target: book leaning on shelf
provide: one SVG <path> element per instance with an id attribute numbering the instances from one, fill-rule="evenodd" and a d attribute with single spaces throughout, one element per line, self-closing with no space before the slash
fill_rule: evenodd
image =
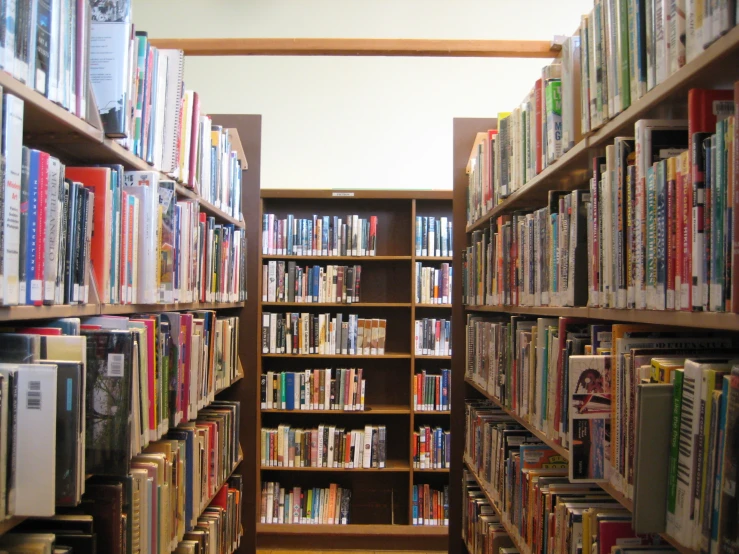
<path id="1" fill-rule="evenodd" d="M 605 2 L 596 0 L 592 11 L 582 16 L 578 30 L 563 42 L 561 58 L 543 68 L 541 76 L 520 104 L 505 112 L 498 113 L 497 128 L 488 131 L 485 140 L 480 142 L 472 160 L 469 179 L 467 223 L 472 224 L 559 159 L 577 144 L 585 134 L 600 128 L 696 57 L 737 24 L 735 7 L 726 1 L 707 9 L 702 1 L 669 2 L 665 0 L 636 4 L 627 1 Z"/>
<path id="2" fill-rule="evenodd" d="M 416 356 L 451 356 L 451 320 L 430 318 L 425 318 L 421 320 L 416 320 L 414 325 L 415 333 L 414 342 Z"/>
<path id="3" fill-rule="evenodd" d="M 443 257 L 451 256 L 452 248 L 452 223 L 450 218 L 444 217 L 422 216 L 416 216 L 415 227 L 415 256 Z"/>
<path id="4" fill-rule="evenodd" d="M 605 148 L 605 156 L 593 158 L 590 189 L 571 192 L 550 191 L 547 207 L 530 213 L 501 216 L 482 230 L 474 231 L 465 257 L 464 299 L 469 304 L 537 306 L 586 306 L 605 308 L 698 311 L 739 311 L 739 278 L 732 268 L 739 263 L 736 247 L 737 212 L 732 205 L 739 194 L 738 166 L 733 152 L 737 143 L 734 110 L 739 97 L 735 91 L 691 89 L 687 95 L 688 120 L 637 120 L 633 137 L 618 137 Z"/>
<path id="5" fill-rule="evenodd" d="M 448 486 L 444 486 L 443 490 L 437 490 L 432 488 L 427 484 L 422 485 L 414 485 L 412 495 L 412 525 L 435 526 L 449 526 L 449 495 Z"/>
<path id="6" fill-rule="evenodd" d="M 666 532 L 686 548 L 720 549 L 732 544 L 734 534 L 725 534 L 720 522 L 725 515 L 733 522 L 737 517 L 731 464 L 725 468 L 726 453 L 734 448 L 729 432 L 733 429 L 734 415 L 731 369 L 739 357 L 736 337 L 707 331 L 677 329 L 646 325 L 598 324 L 572 318 L 546 319 L 511 316 L 495 318 L 468 318 L 468 361 L 466 379 L 489 393 L 549 441 L 570 449 L 570 481 L 606 484 L 634 503 L 634 526 L 639 532 Z M 490 366 L 488 359 L 499 360 Z"/>
<path id="7" fill-rule="evenodd" d="M 308 266 L 301 268 L 292 261 L 271 261 L 263 265 L 263 282 L 262 298 L 263 302 L 332 303 L 344 303 L 348 304 L 361 302 L 361 265 L 347 266 L 329 265 L 325 267 L 317 266 Z"/>
<path id="8" fill-rule="evenodd" d="M 328 314 L 290 313 L 282 314 L 264 312 L 262 316 L 262 354 L 306 354 L 329 355 L 353 355 L 360 356 L 385 355 L 386 320 L 362 318 L 355 314 L 336 314 L 335 318 Z"/>
<path id="9" fill-rule="evenodd" d="M 387 461 L 387 431 L 384 425 L 374 426 L 368 425 L 362 430 L 346 431 L 333 425 L 319 425 L 317 429 L 296 429 L 282 423 L 277 429 L 261 428 L 261 467 L 301 467 L 353 469 L 384 469 Z"/>
<path id="10" fill-rule="evenodd" d="M 415 275 L 415 302 L 418 304 L 451 304 L 452 276 L 452 268 L 450 264 L 443 262 L 439 268 L 431 267 L 424 267 L 421 262 L 416 262 Z"/>
<path id="11" fill-rule="evenodd" d="M 351 522 L 351 490 L 332 484 L 327 488 L 316 488 L 304 489 L 297 487 L 290 489 L 281 488 L 279 482 L 265 482 L 262 487 L 261 498 L 260 522 L 270 524 L 281 524 L 286 523 L 301 524 L 346 525 Z"/>
<path id="12" fill-rule="evenodd" d="M 451 433 L 439 427 L 432 428 L 428 426 L 421 426 L 417 431 L 413 433 L 413 465 L 414 469 L 448 469 L 450 466 L 450 447 Z"/>
<path id="13" fill-rule="evenodd" d="M 311 218 L 296 218 L 292 213 L 281 219 L 275 214 L 263 214 L 262 229 L 262 255 L 313 256 L 375 256 L 377 252 L 377 231 L 378 221 L 377 216 L 371 216 L 367 220 L 356 215 L 348 215 L 345 220 L 337 216 L 321 216 L 315 215 Z"/>
<path id="14" fill-rule="evenodd" d="M 329 368 L 323 369 L 306 370 L 299 372 L 267 372 L 260 377 L 261 409 L 266 410 L 296 410 L 309 411 L 314 410 L 361 411 L 365 409 L 365 393 L 366 381 L 363 377 L 363 368 L 339 369 L 333 370 Z"/>

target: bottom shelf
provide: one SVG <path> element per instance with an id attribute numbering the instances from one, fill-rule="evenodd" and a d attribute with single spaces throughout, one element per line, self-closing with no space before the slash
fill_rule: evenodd
<path id="1" fill-rule="evenodd" d="M 383 535 L 388 536 L 417 536 L 421 535 L 448 536 L 448 528 L 444 526 L 420 526 L 371 524 L 363 525 L 359 524 L 339 525 L 293 524 L 266 524 L 258 523 L 257 528 L 257 534 L 293 534 L 304 535 L 367 536 Z"/>

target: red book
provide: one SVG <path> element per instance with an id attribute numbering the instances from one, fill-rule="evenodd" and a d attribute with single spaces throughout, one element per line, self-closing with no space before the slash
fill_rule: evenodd
<path id="1" fill-rule="evenodd" d="M 624 543 L 624 539 L 630 539 L 627 544 L 635 546 L 642 544 L 649 544 L 649 537 L 635 534 L 632 528 L 631 517 L 627 518 L 600 520 L 598 526 L 599 550 L 600 554 L 610 554 L 612 547 Z"/>
<path id="2" fill-rule="evenodd" d="M 369 241 L 370 251 L 369 255 L 373 256 L 377 255 L 377 226 L 378 220 L 377 216 L 370 216 L 370 234 Z"/>
<path id="3" fill-rule="evenodd" d="M 692 220 L 693 192 L 692 177 L 689 164 L 685 163 L 682 169 L 683 175 L 683 242 L 682 247 L 683 251 L 682 274 L 685 284 L 685 291 L 686 293 L 681 306 L 682 310 L 688 311 L 692 311 L 692 247 L 693 243 Z"/>
<path id="4" fill-rule="evenodd" d="M 696 89 L 690 89 L 688 93 L 688 115 L 689 139 L 692 139 L 693 135 L 700 132 L 715 133 L 716 129 L 717 116 L 724 116 L 734 108 L 734 91 L 730 90 Z M 692 140 L 689 140 L 692 161 Z"/>
<path id="5" fill-rule="evenodd" d="M 223 485 L 220 489 L 215 495 L 213 499 L 210 504 L 210 506 L 220 507 L 225 510 L 229 509 L 228 508 L 228 494 L 229 490 L 227 485 Z"/>
<path id="6" fill-rule="evenodd" d="M 78 181 L 94 193 L 93 224 L 93 231 L 90 249 L 90 256 L 98 292 L 102 303 L 110 303 L 110 275 L 112 232 L 112 196 L 110 192 L 111 182 L 111 169 L 101 167 L 66 167 L 65 172 L 65 177 L 74 181 Z"/>
<path id="7" fill-rule="evenodd" d="M 37 188 L 38 200 L 36 233 L 35 268 L 35 273 L 26 277 L 31 280 L 30 296 L 32 304 L 38 306 L 43 305 L 44 290 L 45 252 L 46 248 L 47 202 L 49 179 L 49 154 L 39 150 L 38 184 Z"/>
<path id="8" fill-rule="evenodd" d="M 668 170 L 667 183 L 666 243 L 667 247 L 666 255 L 667 259 L 667 295 L 666 310 L 675 309 L 675 296 L 676 292 L 675 287 L 676 265 L 676 226 L 677 222 L 676 217 L 676 181 L 675 160 L 672 158 L 667 161 Z"/>
<path id="9" fill-rule="evenodd" d="M 542 171 L 542 150 L 543 116 L 545 99 L 543 85 L 543 81 L 540 77 L 535 84 L 535 130 L 536 134 L 535 143 L 536 147 L 535 156 L 535 173 L 538 174 Z"/>
<path id="10" fill-rule="evenodd" d="M 62 335 L 62 330 L 59 328 L 47 327 L 49 328 L 39 327 L 30 327 L 26 328 L 18 329 L 18 333 L 25 334 L 30 334 L 50 336 L 58 336 Z"/>
<path id="11" fill-rule="evenodd" d="M 85 324 L 81 324 L 80 326 L 80 330 L 101 330 L 103 326 L 97 325 Z"/>
<path id="12" fill-rule="evenodd" d="M 675 199 L 675 213 L 674 211 L 675 222 L 675 309 L 682 310 L 682 298 L 683 283 L 685 278 L 683 273 L 684 261 L 684 230 L 684 205 L 685 201 L 684 192 L 684 173 L 681 165 L 676 174 L 676 178 L 674 195 Z"/>

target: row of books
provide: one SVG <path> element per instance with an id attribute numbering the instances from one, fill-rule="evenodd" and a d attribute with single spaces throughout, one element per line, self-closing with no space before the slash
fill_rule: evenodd
<path id="1" fill-rule="evenodd" d="M 127 482 L 109 482 L 92 479 L 81 510 L 41 519 L 29 518 L 22 522 L 9 533 L 0 538 L 0 547 L 4 552 L 15 553 L 27 552 L 55 554 L 78 552 L 108 552 L 112 554 L 124 554 L 128 552 L 159 552 L 163 549 L 171 550 L 169 541 L 160 541 L 158 536 L 150 537 L 151 530 L 158 531 L 158 522 L 154 520 L 149 490 L 153 488 L 155 477 L 147 478 L 146 487 L 140 491 L 138 481 L 132 478 Z M 229 554 L 239 546 L 241 537 L 242 483 L 241 476 L 233 476 L 221 488 L 197 518 L 194 525 L 183 533 L 174 550 L 175 554 L 203 554 L 208 553 Z M 161 496 L 163 501 L 169 500 L 169 496 Z M 130 492 L 133 497 L 125 497 Z"/>
<path id="2" fill-rule="evenodd" d="M 3 6 L 0 17 L 4 22 L 0 45 L 0 69 L 79 117 L 86 117 L 90 74 L 90 18 L 99 12 L 98 2 L 67 1 L 43 3 L 35 2 L 11 2 Z"/>
<path id="3" fill-rule="evenodd" d="M 424 318 L 414 322 L 414 351 L 417 356 L 423 355 L 438 356 L 451 356 L 451 320 L 431 318 Z"/>
<path id="4" fill-rule="evenodd" d="M 418 304 L 451 304 L 452 276 L 452 268 L 450 263 L 442 263 L 439 268 L 431 267 L 423 267 L 422 262 L 416 262 L 415 275 L 415 302 Z"/>
<path id="5" fill-rule="evenodd" d="M 732 154 L 736 140 L 734 112 L 737 96 L 734 91 L 691 89 L 688 95 L 688 120 L 639 120 L 635 126 L 635 138 L 619 137 L 606 147 L 605 157 L 595 157 L 589 190 L 569 192 L 550 191 L 547 207 L 527 214 L 500 217 L 484 230 L 474 232 L 465 262 L 465 302 L 474 304 L 541 306 L 578 306 L 695 311 L 739 311 L 739 280 L 731 268 L 739 262 L 736 251 L 736 211 L 733 206 L 737 191 L 737 167 Z"/>
<path id="6" fill-rule="evenodd" d="M 439 374 L 435 374 L 427 373 L 425 369 L 414 375 L 413 382 L 413 402 L 415 411 L 446 411 L 451 409 L 451 369 L 441 369 Z"/>
<path id="7" fill-rule="evenodd" d="M 124 2 L 112 8 L 102 1 L 93 4 L 93 21 L 90 32 L 93 42 L 109 44 L 109 48 L 103 51 L 92 50 L 90 56 L 90 73 L 93 89 L 106 136 L 119 139 L 119 143 L 152 166 L 192 189 L 204 199 L 236 219 L 240 219 L 242 167 L 235 151 L 231 151 L 231 140 L 228 130 L 214 124 L 202 110 L 198 93 L 186 89 L 183 81 L 184 55 L 182 50 L 157 48 L 151 45 L 146 32 L 134 29 L 130 2 Z"/>
<path id="8" fill-rule="evenodd" d="M 551 440 L 571 449 L 570 480 L 582 482 L 607 482 L 646 513 L 662 515 L 648 527 L 655 532 L 666 531 L 687 547 L 699 549 L 702 532 L 705 541 L 720 540 L 720 512 L 712 514 L 721 503 L 715 492 L 723 490 L 724 471 L 723 458 L 733 448 L 720 430 L 731 430 L 734 420 L 728 372 L 739 356 L 735 337 L 693 330 L 678 330 L 645 325 L 595 324 L 572 318 L 526 320 L 516 316 L 485 320 L 470 317 L 468 332 L 469 357 L 467 378 L 492 394 L 530 425 Z M 644 504 L 655 498 L 667 498 L 667 507 Z M 650 380 L 668 385 L 662 388 L 649 385 Z M 648 473 L 654 466 L 660 469 L 656 476 Z"/>
<path id="9" fill-rule="evenodd" d="M 351 522 L 351 490 L 332 483 L 328 488 L 316 488 L 304 489 L 297 487 L 287 489 L 280 487 L 280 482 L 263 482 L 261 498 L 260 523 L 281 524 L 285 523 L 302 524 L 313 524 L 346 525 Z"/>
<path id="10" fill-rule="evenodd" d="M 451 256 L 452 248 L 452 224 L 451 219 L 446 217 L 422 216 L 416 216 L 415 225 L 415 256 L 444 257 Z"/>
<path id="11" fill-rule="evenodd" d="M 499 113 L 497 129 L 489 130 L 486 139 L 480 142 L 471 162 L 468 199 L 468 223 L 474 222 L 557 160 L 578 142 L 584 134 L 599 128 L 672 74 L 736 24 L 734 8 L 707 8 L 697 0 L 674 2 L 659 0 L 634 4 L 624 0 L 617 2 L 595 2 L 594 10 L 582 17 L 579 29 L 564 41 L 561 59 L 543 68 L 541 77 L 521 103 L 510 112 Z"/>
<path id="12" fill-rule="evenodd" d="M 310 218 L 297 218 L 292 213 L 281 219 L 275 214 L 263 214 L 262 231 L 262 255 L 317 256 L 375 256 L 377 252 L 377 232 L 378 220 L 377 216 L 371 216 L 367 219 L 354 215 L 348 215 L 345 221 L 339 216 L 322 216 L 314 215 Z"/>
<path id="13" fill-rule="evenodd" d="M 448 469 L 450 466 L 450 446 L 451 434 L 449 431 L 445 431 L 440 427 L 421 426 L 413 434 L 413 465 L 414 469 Z"/>
<path id="14" fill-rule="evenodd" d="M 348 304 L 361 302 L 361 265 L 348 266 L 330 265 L 324 267 L 316 265 L 303 268 L 296 265 L 295 261 L 270 261 L 263 265 L 262 281 L 263 285 L 262 296 L 263 302 L 334 303 L 344 303 Z"/>
<path id="15" fill-rule="evenodd" d="M 462 486 L 463 497 L 462 508 L 462 538 L 469 554 L 520 554 L 503 524 L 498 510 L 489 501 L 484 490 L 478 484 L 469 470 L 464 468 Z"/>
<path id="16" fill-rule="evenodd" d="M 364 405 L 366 381 L 363 377 L 363 368 L 328 368 L 291 372 L 278 372 L 268 371 L 260 377 L 261 397 L 261 409 L 310 411 L 315 410 L 364 411 Z"/>
<path id="17" fill-rule="evenodd" d="M 329 314 L 289 313 L 284 314 L 264 312 L 262 316 L 262 354 L 273 354 L 364 355 L 384 355 L 387 320 L 359 318 L 358 314 L 345 314 L 337 313 L 334 318 Z"/>
<path id="18" fill-rule="evenodd" d="M 17 328 L 18 333 L 0 333 L 4 364 L 26 364 L 2 371 L 5 393 L 27 397 L 24 410 L 3 401 L 0 412 L 9 440 L 4 444 L 0 439 L 0 457 L 16 467 L 7 476 L 0 470 L 0 490 L 30 487 L 33 494 L 8 495 L 30 504 L 0 506 L 0 515 L 51 515 L 54 505 L 70 506 L 78 503 L 84 488 L 85 475 L 95 474 L 121 477 L 127 474 L 131 457 L 165 436 L 169 428 L 197 417 L 198 411 L 214 400 L 214 393 L 238 378 L 238 318 L 217 319 L 214 312 L 188 313 L 163 313 L 150 316 L 88 318 L 83 325 L 75 318 L 48 322 L 47 327 Z M 27 417 L 39 416 L 41 411 L 46 427 L 37 422 L 40 436 L 46 436 L 57 452 L 44 462 L 57 465 L 55 488 L 54 471 L 23 473 L 29 466 L 23 461 L 35 451 L 36 443 L 31 441 L 23 448 L 23 430 L 28 428 Z M 43 495 L 36 490 L 39 480 L 37 473 L 47 477 Z M 56 371 L 45 370 L 42 364 L 55 363 Z M 0 504 L 6 496 L 0 492 Z"/>
<path id="19" fill-rule="evenodd" d="M 412 493 L 412 525 L 423 526 L 449 526 L 449 493 L 448 486 L 444 486 L 442 490 L 433 489 L 428 483 L 421 485 L 414 485 Z"/>
<path id="20" fill-rule="evenodd" d="M 65 167 L 59 160 L 45 152 L 22 146 L 24 101 L 6 93 L 3 97 L 3 155 L 5 159 L 5 199 L 2 220 L 0 299 L 4 305 L 39 305 L 85 303 L 90 300 L 91 284 L 101 303 L 110 304 L 209 301 L 236 301 L 245 299 L 245 233 L 231 225 L 220 225 L 200 211 L 196 200 L 176 201 L 175 182 L 160 180 L 157 172 L 126 171 L 119 165 L 104 167 Z"/>
<path id="21" fill-rule="evenodd" d="M 303 467 L 353 469 L 385 468 L 387 460 L 387 431 L 385 425 L 374 426 L 366 425 L 364 429 L 346 431 L 333 425 L 319 425 L 317 429 L 295 429 L 286 424 L 280 424 L 277 429 L 261 428 L 261 467 Z"/>

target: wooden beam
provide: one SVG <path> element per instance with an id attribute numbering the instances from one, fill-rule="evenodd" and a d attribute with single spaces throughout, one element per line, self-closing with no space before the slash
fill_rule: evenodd
<path id="1" fill-rule="evenodd" d="M 557 56 L 561 48 L 546 41 L 522 40 L 460 40 L 414 39 L 354 39 L 332 38 L 181 38 L 150 39 L 153 45 L 160 48 L 170 48 L 183 50 L 188 56 L 374 56 L 439 57 L 531 58 L 551 58 Z"/>

